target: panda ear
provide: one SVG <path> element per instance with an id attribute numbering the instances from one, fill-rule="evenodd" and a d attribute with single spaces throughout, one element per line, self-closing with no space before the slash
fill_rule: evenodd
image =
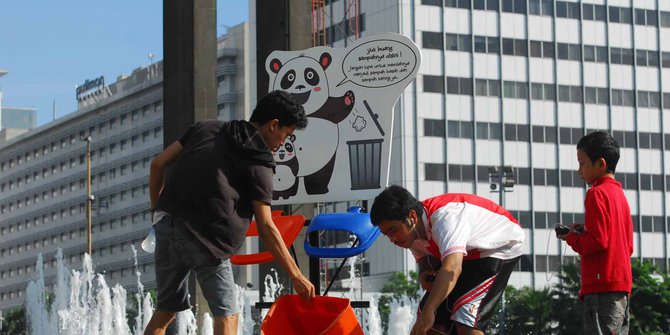
<path id="1" fill-rule="evenodd" d="M 281 62 L 278 59 L 274 58 L 276 59 L 272 59 L 270 63 L 270 70 L 275 73 L 278 73 L 282 66 Z"/>
<path id="2" fill-rule="evenodd" d="M 326 52 L 320 56 L 319 61 L 320 64 L 324 70 L 328 68 L 331 64 L 332 62 L 332 58 L 330 54 Z"/>
<path id="3" fill-rule="evenodd" d="M 291 142 L 295 142 L 296 136 L 293 134 L 292 133 L 289 137 L 291 141 Z"/>

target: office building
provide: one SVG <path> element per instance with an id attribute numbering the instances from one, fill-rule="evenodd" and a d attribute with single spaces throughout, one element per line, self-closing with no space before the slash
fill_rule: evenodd
<path id="1" fill-rule="evenodd" d="M 150 160 L 163 149 L 162 61 L 139 68 L 108 86 L 98 78 L 86 81 L 76 91 L 79 102 L 79 110 L 0 144 L 0 309 L 4 310 L 24 304 L 26 284 L 35 277 L 35 266 L 38 252 L 44 255 L 46 283 L 53 286 L 56 260 L 54 256 L 58 248 L 63 250 L 65 263 L 71 268 L 80 268 L 84 253 L 87 249 L 87 218 L 86 214 L 87 180 L 86 137 L 91 136 L 91 193 L 95 198 L 92 208 L 92 259 L 96 271 L 104 274 L 109 287 L 118 282 L 131 291 L 137 287 L 135 272 L 139 270 L 144 288 L 155 288 L 153 256 L 140 249 L 139 245 L 150 229 L 148 182 Z M 237 36 L 235 42 L 228 36 L 219 38 L 217 73 L 218 81 L 219 119 L 248 115 L 244 97 L 247 93 L 243 81 L 235 78 L 243 72 L 246 27 L 242 24 L 231 29 L 230 33 Z M 137 253 L 137 268 L 133 261 L 133 245 Z"/>

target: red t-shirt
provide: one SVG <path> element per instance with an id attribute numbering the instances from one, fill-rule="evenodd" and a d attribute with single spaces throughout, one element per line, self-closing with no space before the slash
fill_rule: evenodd
<path id="1" fill-rule="evenodd" d="M 586 194 L 585 203 L 585 225 L 583 234 L 569 234 L 566 241 L 581 257 L 581 289 L 579 294 L 580 298 L 587 294 L 606 292 L 625 292 L 630 293 L 632 288 L 632 274 L 630 258 L 633 250 L 633 227 L 628 203 L 620 183 L 609 177 L 600 177 Z"/>

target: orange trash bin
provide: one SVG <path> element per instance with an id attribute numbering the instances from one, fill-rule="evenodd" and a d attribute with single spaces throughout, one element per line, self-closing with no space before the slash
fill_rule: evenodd
<path id="1" fill-rule="evenodd" d="M 277 299 L 271 307 L 261 326 L 261 335 L 334 335 L 347 334 L 364 335 L 363 331 L 350 305 L 350 299 L 324 296 L 317 296 L 309 301 L 305 301 L 296 295 L 284 295 Z"/>

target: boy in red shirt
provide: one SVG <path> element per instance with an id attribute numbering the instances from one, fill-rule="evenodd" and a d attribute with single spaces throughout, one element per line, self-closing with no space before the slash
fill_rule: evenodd
<path id="1" fill-rule="evenodd" d="M 584 325 L 586 334 L 628 334 L 629 322 L 629 297 L 632 287 L 632 275 L 630 258 L 633 250 L 632 222 L 628 203 L 620 183 L 613 178 L 619 157 L 619 145 L 608 133 L 597 131 L 584 136 L 577 144 L 577 156 L 579 164 L 578 174 L 590 186 L 585 199 L 585 224 L 571 224 L 569 233 L 557 236 L 568 243 L 581 257 L 581 289 L 578 297 L 584 301 Z"/>

